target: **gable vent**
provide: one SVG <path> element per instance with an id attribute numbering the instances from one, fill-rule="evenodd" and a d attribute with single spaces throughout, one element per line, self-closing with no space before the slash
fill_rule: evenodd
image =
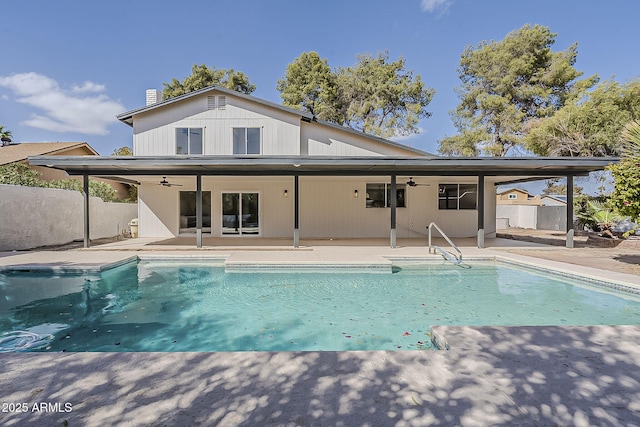
<path id="1" fill-rule="evenodd" d="M 208 96 L 207 101 L 207 109 L 210 110 L 214 110 L 216 107 L 216 97 L 214 96 Z"/>
<path id="2" fill-rule="evenodd" d="M 223 96 L 214 96 L 212 95 L 207 97 L 207 109 L 209 110 L 213 110 L 217 109 L 220 110 L 225 110 L 226 106 L 226 96 L 222 95 Z"/>

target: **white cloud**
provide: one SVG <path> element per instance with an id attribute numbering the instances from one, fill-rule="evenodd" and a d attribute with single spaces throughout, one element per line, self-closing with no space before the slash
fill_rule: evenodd
<path id="1" fill-rule="evenodd" d="M 422 10 L 430 13 L 435 11 L 437 9 L 442 9 L 441 13 L 445 13 L 453 2 L 455 0 L 421 0 L 421 4 Z"/>
<path id="2" fill-rule="evenodd" d="M 97 93 L 105 91 L 105 86 L 100 84 L 87 81 L 80 85 L 73 85 L 70 90 L 63 89 L 57 81 L 41 74 L 30 72 L 4 77 L 0 76 L 0 86 L 10 89 L 16 96 L 16 101 L 33 107 L 40 111 L 21 123 L 28 126 L 56 132 L 73 132 L 92 135 L 104 135 L 108 134 L 107 126 L 115 121 L 115 115 L 125 110 L 123 105 L 110 99 L 107 95 Z M 88 93 L 96 93 L 92 95 L 81 95 Z"/>

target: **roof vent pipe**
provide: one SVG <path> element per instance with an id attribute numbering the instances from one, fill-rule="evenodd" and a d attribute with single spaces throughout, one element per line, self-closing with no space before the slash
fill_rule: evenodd
<path id="1" fill-rule="evenodd" d="M 159 102 L 162 101 L 162 92 L 159 91 L 155 89 L 149 89 L 147 90 L 146 91 L 146 106 L 148 106 Z"/>

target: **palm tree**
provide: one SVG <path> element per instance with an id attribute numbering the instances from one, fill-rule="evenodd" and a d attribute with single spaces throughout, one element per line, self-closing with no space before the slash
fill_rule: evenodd
<path id="1" fill-rule="evenodd" d="M 4 128 L 4 126 L 0 125 L 0 140 L 2 141 L 2 145 L 5 145 L 5 143 L 10 143 L 12 134 L 9 130 Z"/>
<path id="2" fill-rule="evenodd" d="M 621 143 L 621 154 L 625 156 L 632 157 L 636 157 L 640 156 L 640 121 L 633 121 L 626 124 L 622 131 L 620 135 Z"/>

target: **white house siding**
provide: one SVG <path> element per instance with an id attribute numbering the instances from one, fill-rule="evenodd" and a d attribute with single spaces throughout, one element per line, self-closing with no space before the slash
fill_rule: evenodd
<path id="1" fill-rule="evenodd" d="M 207 97 L 216 95 L 215 92 L 191 98 L 175 103 L 169 108 L 157 108 L 135 116 L 133 148 L 135 156 L 159 156 L 176 154 L 175 129 L 181 127 L 204 128 L 204 155 L 232 155 L 232 127 L 258 127 L 262 129 L 262 155 L 300 155 L 299 130 L 300 116 L 259 104 L 249 102 L 226 94 L 226 109 L 207 109 Z"/>
<path id="2" fill-rule="evenodd" d="M 303 123 L 300 136 L 301 146 L 300 150 L 302 155 L 319 156 L 373 156 L 377 155 L 400 156 L 415 156 L 416 153 L 402 148 L 389 145 L 349 132 L 316 123 Z"/>
<path id="3" fill-rule="evenodd" d="M 366 208 L 366 183 L 390 183 L 389 177 L 300 177 L 300 238 L 385 238 L 389 236 L 390 224 L 390 208 Z M 293 237 L 293 177 L 203 177 L 203 191 L 212 191 L 212 236 L 221 236 L 221 198 L 223 192 L 256 192 L 260 194 L 260 214 L 261 236 L 286 238 Z M 466 178 L 450 178 L 446 179 L 414 177 L 417 182 L 430 186 L 406 187 L 407 208 L 397 208 L 397 237 L 426 238 L 428 224 L 435 221 L 450 237 L 475 237 L 477 230 L 477 210 L 439 210 L 437 204 L 438 183 L 475 182 Z M 179 235 L 179 191 L 195 191 L 195 177 L 170 177 L 169 182 L 182 184 L 182 187 L 165 187 L 152 183 L 141 184 L 139 192 L 140 237 L 170 237 Z M 486 211 L 485 233 L 495 233 L 495 195 L 488 192 L 485 199 Z M 399 185 L 407 181 L 409 177 L 398 177 Z M 357 188 L 359 197 L 355 199 L 354 192 Z M 289 194 L 284 198 L 284 189 Z"/>
<path id="4" fill-rule="evenodd" d="M 302 177 L 300 188 L 300 234 L 302 238 L 380 238 L 389 236 L 390 228 L 390 208 L 366 208 L 366 183 L 390 183 L 389 177 Z M 415 177 L 416 182 L 430 186 L 406 187 L 406 208 L 398 208 L 396 217 L 397 237 L 426 238 L 429 222 L 436 222 L 450 237 L 474 237 L 477 233 L 477 210 L 439 210 L 437 203 L 438 183 L 473 182 L 468 180 Z M 492 218 L 487 219 L 485 232 L 495 234 L 495 213 Z M 406 183 L 407 177 L 398 177 L 398 184 Z M 496 212 L 488 204 L 488 215 Z M 485 203 L 490 203 L 493 197 L 488 196 Z M 355 199 L 354 192 L 357 188 L 359 197 Z M 495 194 L 492 202 L 495 206 Z"/>
<path id="5" fill-rule="evenodd" d="M 211 191 L 212 203 L 212 227 L 211 236 L 221 236 L 221 225 L 222 211 L 221 207 L 222 193 L 229 192 L 244 192 L 259 193 L 259 209 L 261 237 L 293 237 L 293 177 L 264 177 L 256 178 L 234 177 L 202 177 L 202 191 Z M 179 191 L 195 191 L 196 187 L 195 177 L 170 177 L 169 181 L 183 186 L 164 187 L 152 182 L 141 184 L 139 188 L 139 229 L 140 237 L 171 237 L 179 235 Z M 283 197 L 285 188 L 289 197 Z"/>

